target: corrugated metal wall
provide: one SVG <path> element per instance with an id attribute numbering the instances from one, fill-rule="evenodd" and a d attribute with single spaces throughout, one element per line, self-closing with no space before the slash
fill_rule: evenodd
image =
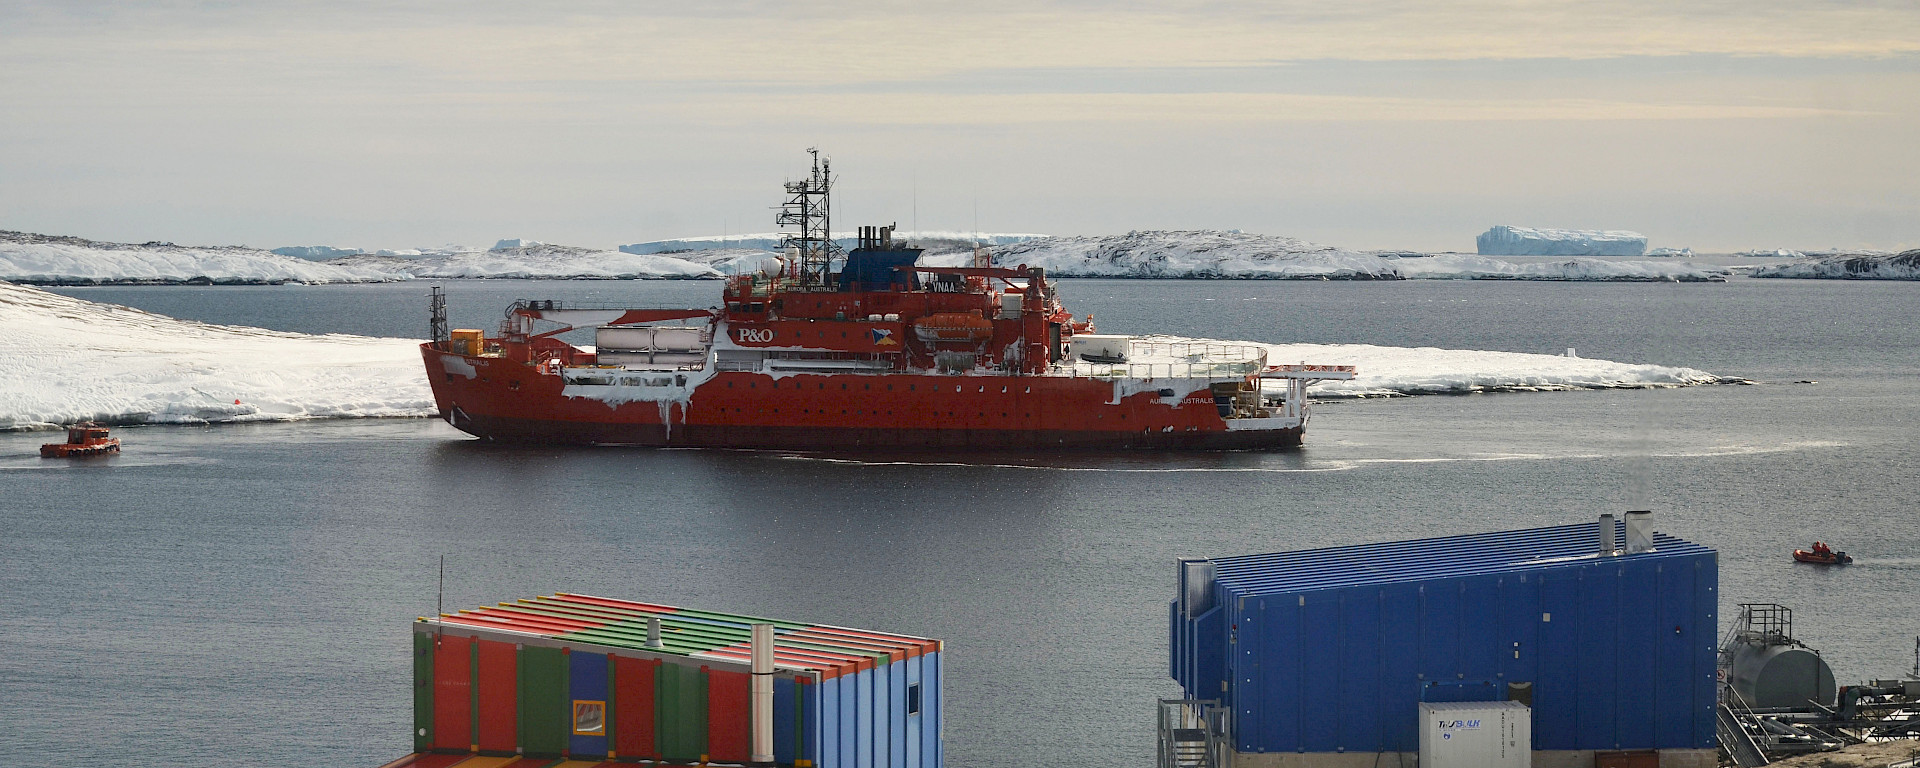
<path id="1" fill-rule="evenodd" d="M 1589 557 L 1512 569 L 1463 568 L 1429 578 L 1359 583 L 1293 590 L 1284 587 L 1244 596 L 1222 585 L 1215 604 L 1193 616 L 1176 600 L 1170 607 L 1170 671 L 1194 699 L 1224 698 L 1234 709 L 1235 741 L 1242 752 L 1369 752 L 1418 750 L 1416 707 L 1419 702 L 1506 699 L 1509 683 L 1531 683 L 1535 750 L 1576 750 L 1709 748 L 1713 745 L 1717 572 L 1714 552 L 1693 544 L 1666 551 L 1619 557 Z M 1404 566 L 1383 561 L 1381 570 Z"/>

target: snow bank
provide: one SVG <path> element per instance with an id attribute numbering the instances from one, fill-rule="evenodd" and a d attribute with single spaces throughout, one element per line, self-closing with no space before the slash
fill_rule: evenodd
<path id="1" fill-rule="evenodd" d="M 1749 271 L 1750 276 L 1767 278 L 1908 280 L 1920 280 L 1920 248 L 1896 254 L 1858 254 L 1830 256 L 1819 260 L 1761 266 Z"/>
<path id="2" fill-rule="evenodd" d="M 634 254 L 676 254 L 688 251 L 717 250 L 751 250 L 777 253 L 781 249 L 782 233 L 774 232 L 718 236 L 708 236 L 650 241 L 621 245 L 617 250 Z M 968 233 L 946 231 L 894 232 L 894 241 L 918 245 L 920 240 L 948 240 L 987 245 L 1006 245 L 1046 237 L 1039 234 L 1005 233 Z M 835 238 L 835 243 L 848 250 L 858 247 L 858 237 Z"/>
<path id="3" fill-rule="evenodd" d="M 1050 275 L 1085 277 L 1245 279 L 1467 279 L 1582 281 L 1708 281 L 1724 279 L 1727 270 L 1643 261 L 1607 261 L 1592 259 L 1514 262 L 1470 254 L 1361 253 L 1282 236 L 1250 234 L 1234 231 L 1135 231 L 1125 235 L 1047 238 L 993 249 L 994 262 L 1003 266 L 1022 264 L 1047 268 Z M 944 266 L 957 265 L 969 255 L 959 253 L 923 261 Z"/>
<path id="4" fill-rule="evenodd" d="M 9 329 L 0 339 L 0 400 L 0 430 L 43 428 L 89 419 L 114 424 L 236 422 L 351 417 L 417 417 L 433 415 L 434 407 L 416 341 L 341 335 L 318 336 L 185 321 L 118 306 L 94 303 L 0 281 L 0 325 Z"/>
<path id="5" fill-rule="evenodd" d="M 1346 381 L 1327 381 L 1315 385 L 1310 392 L 1317 398 L 1345 398 L 1490 392 L 1512 392 L 1623 388 L 1660 388 L 1739 382 L 1695 369 L 1621 363 L 1604 360 L 1526 353 L 1428 348 L 1407 348 L 1357 344 L 1263 344 L 1256 341 L 1206 342 L 1266 347 L 1268 364 L 1304 363 L 1358 366 L 1359 377 Z M 1159 343 L 1193 343 L 1205 340 L 1153 335 L 1144 340 Z"/>
<path id="6" fill-rule="evenodd" d="M 1631 231 L 1542 229 L 1498 225 L 1477 237 L 1478 254 L 1485 255 L 1641 256 L 1646 252 L 1647 240 L 1645 236 Z"/>
<path id="7" fill-rule="evenodd" d="M 91 241 L 80 238 L 0 231 L 0 279 L 20 283 L 57 284 L 195 283 L 236 284 L 375 282 L 405 279 L 404 275 L 320 263 L 247 247 L 185 247 L 157 242 L 135 245 Z"/>

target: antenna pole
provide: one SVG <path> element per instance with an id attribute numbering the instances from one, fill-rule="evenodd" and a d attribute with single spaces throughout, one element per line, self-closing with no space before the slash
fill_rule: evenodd
<path id="1" fill-rule="evenodd" d="M 430 288 L 430 341 L 439 344 L 447 341 L 450 337 L 448 330 L 446 311 L 446 299 L 443 286 L 435 285 Z"/>

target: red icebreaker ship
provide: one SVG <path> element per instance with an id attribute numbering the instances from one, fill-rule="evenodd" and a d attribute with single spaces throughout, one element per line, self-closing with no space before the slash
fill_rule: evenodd
<path id="1" fill-rule="evenodd" d="M 1352 366 L 1268 365 L 1265 347 L 1147 340 L 1093 333 L 1091 320 L 1074 322 L 1041 268 L 991 268 L 977 254 L 971 267 L 919 267 L 920 249 L 894 245 L 891 227 L 862 227 L 857 249 L 841 254 L 828 234 L 829 172 L 817 156 L 811 177 L 789 184 L 780 222 L 794 227 L 778 267 L 727 279 L 723 307 L 712 309 L 643 309 L 526 301 L 513 304 L 498 338 L 470 330 L 444 331 L 444 300 L 435 289 L 435 339 L 421 348 L 440 414 L 453 426 L 484 439 L 508 442 L 787 449 L 954 448 L 983 449 L 1269 449 L 1298 446 L 1306 420 L 1306 388 L 1316 380 L 1353 378 Z M 555 337 L 566 330 L 595 328 L 592 352 Z"/>

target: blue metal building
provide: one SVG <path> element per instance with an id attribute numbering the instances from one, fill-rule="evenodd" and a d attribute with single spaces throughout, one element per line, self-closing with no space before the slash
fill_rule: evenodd
<path id="1" fill-rule="evenodd" d="M 1418 749 L 1416 710 L 1421 701 L 1531 700 L 1534 750 L 1708 749 L 1714 747 L 1717 564 L 1714 550 L 1635 525 L 1634 536 L 1607 516 L 1603 522 L 1302 551 L 1181 561 L 1179 597 L 1171 604 L 1170 673 L 1193 699 L 1218 699 L 1232 710 L 1232 741 L 1237 752 L 1412 752 Z"/>

